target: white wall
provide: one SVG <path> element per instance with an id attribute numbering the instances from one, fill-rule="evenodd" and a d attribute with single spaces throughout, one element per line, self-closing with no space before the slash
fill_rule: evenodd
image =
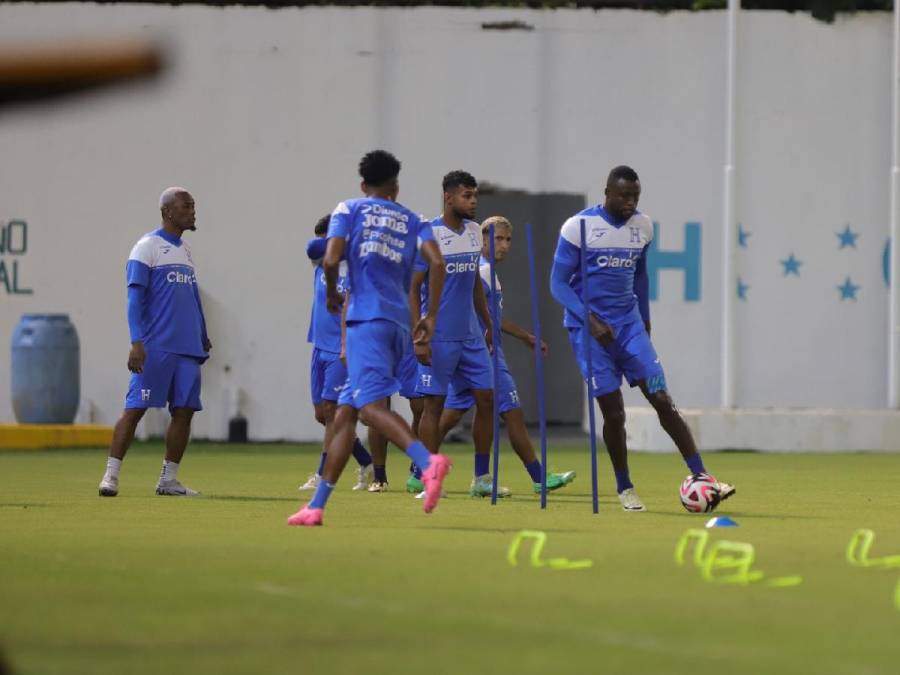
<path id="1" fill-rule="evenodd" d="M 190 235 L 216 350 L 204 372 L 206 412 L 195 423 L 196 436 L 222 437 L 226 432 L 228 386 L 237 383 L 245 390 L 252 437 L 263 439 L 318 437 L 320 432 L 308 409 L 308 349 L 305 339 L 310 300 L 310 270 L 302 248 L 317 217 L 357 191 L 356 161 L 368 149 L 385 146 L 402 158 L 401 201 L 432 214 L 439 204 L 439 179 L 449 168 L 466 168 L 483 180 L 532 191 L 576 191 L 597 202 L 609 167 L 625 161 L 639 170 L 644 188 L 642 207 L 661 224 L 660 248 L 681 249 L 685 222 L 700 222 L 702 230 L 702 281 L 700 301 L 685 302 L 681 271 L 660 271 L 660 295 L 653 307 L 654 334 L 675 398 L 686 407 L 718 403 L 721 195 L 724 142 L 725 15 L 720 12 L 655 14 L 650 12 L 328 8 L 290 9 L 0 4 L 0 41 L 33 43 L 76 35 L 153 35 L 167 39 L 174 65 L 152 86 L 113 90 L 43 107 L 24 107 L 0 114 L 0 221 L 22 217 L 29 225 L 29 252 L 20 259 L 20 284 L 34 289 L 33 295 L 0 295 L 0 420 L 11 420 L 8 346 L 13 327 L 23 311 L 64 311 L 71 314 L 82 338 L 82 396 L 96 403 L 100 423 L 114 421 L 127 384 L 123 264 L 135 239 L 158 224 L 156 198 L 167 184 L 185 184 L 197 198 L 199 230 Z M 738 258 L 739 272 L 750 288 L 737 310 L 739 340 L 737 402 L 749 406 L 881 407 L 885 399 L 887 289 L 881 274 L 888 216 L 890 17 L 886 14 L 841 18 L 829 26 L 800 14 L 752 12 L 742 16 L 738 125 L 738 214 L 751 236 Z M 532 32 L 483 31 L 483 21 L 518 18 L 535 26 Z M 861 288 L 856 301 L 842 301 L 836 288 L 848 274 Z M 802 262 L 800 277 L 784 277 L 779 261 L 793 251 Z M 857 247 L 838 250 L 836 233 L 849 223 L 858 236 Z"/>

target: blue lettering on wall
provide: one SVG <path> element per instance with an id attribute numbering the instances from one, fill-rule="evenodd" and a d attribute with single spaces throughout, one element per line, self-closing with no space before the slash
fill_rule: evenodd
<path id="1" fill-rule="evenodd" d="M 680 251 L 665 251 L 658 248 L 660 225 L 654 221 L 654 237 L 648 248 L 647 267 L 649 279 L 650 300 L 655 301 L 658 296 L 658 272 L 662 269 L 678 269 L 684 271 L 684 286 L 683 299 L 688 302 L 698 302 L 701 298 L 701 259 L 702 248 L 701 224 L 697 222 L 689 222 L 684 224 L 684 248 Z"/>

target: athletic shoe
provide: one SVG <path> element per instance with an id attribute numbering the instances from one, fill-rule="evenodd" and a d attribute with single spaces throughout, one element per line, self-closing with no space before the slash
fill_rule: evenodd
<path id="1" fill-rule="evenodd" d="M 547 475 L 547 488 L 548 492 L 564 487 L 573 481 L 576 476 L 575 470 L 563 473 L 552 473 Z M 541 482 L 534 482 L 534 492 L 539 495 L 541 491 Z"/>
<path id="2" fill-rule="evenodd" d="M 723 501 L 736 494 L 736 490 L 735 486 L 727 483 L 721 482 L 717 482 L 717 486 L 719 490 L 720 502 Z"/>
<path id="3" fill-rule="evenodd" d="M 288 518 L 286 523 L 290 526 L 321 526 L 323 523 L 323 509 L 319 508 L 313 508 L 306 504 L 302 509 Z"/>
<path id="4" fill-rule="evenodd" d="M 308 478 L 306 482 L 302 485 L 298 487 L 298 491 L 312 491 L 316 489 L 321 481 L 321 477 L 317 474 L 311 474 Z"/>
<path id="5" fill-rule="evenodd" d="M 442 485 L 443 481 L 451 467 L 451 462 L 447 456 L 440 454 L 431 455 L 429 467 L 422 473 L 422 481 L 425 486 L 425 496 L 423 500 L 423 510 L 427 513 L 432 513 L 442 495 Z"/>
<path id="6" fill-rule="evenodd" d="M 104 476 L 99 485 L 99 496 L 108 497 L 115 497 L 118 493 L 118 477 L 104 475 Z"/>
<path id="7" fill-rule="evenodd" d="M 156 487 L 156 494 L 163 496 L 181 496 L 190 497 L 199 496 L 200 493 L 185 486 L 175 479 L 170 480 L 160 480 Z"/>
<path id="8" fill-rule="evenodd" d="M 368 486 L 367 491 L 371 493 L 375 493 L 384 492 L 388 491 L 388 482 L 383 482 L 375 480 L 371 482 Z"/>
<path id="9" fill-rule="evenodd" d="M 647 510 L 633 488 L 629 488 L 618 494 L 618 496 L 624 511 L 632 511 L 637 512 Z"/>
<path id="10" fill-rule="evenodd" d="M 425 486 L 422 480 L 417 478 L 411 474 L 408 478 L 406 482 L 406 490 L 408 493 L 417 494 L 422 492 L 425 490 Z"/>
<path id="11" fill-rule="evenodd" d="M 364 467 L 359 466 L 357 483 L 352 488 L 353 491 L 366 490 L 374 478 L 374 466 L 370 464 Z"/>
<path id="12" fill-rule="evenodd" d="M 423 499 L 426 497 L 427 493 L 423 489 L 423 491 L 416 495 L 415 494 L 415 499 Z M 441 491 L 441 498 L 448 498 L 448 493 L 443 488 Z"/>
<path id="13" fill-rule="evenodd" d="M 489 473 L 473 478 L 470 488 L 470 496 L 475 497 L 490 497 L 492 493 L 492 477 Z M 511 496 L 510 490 L 505 487 L 498 486 L 497 493 L 497 498 L 506 498 Z"/>

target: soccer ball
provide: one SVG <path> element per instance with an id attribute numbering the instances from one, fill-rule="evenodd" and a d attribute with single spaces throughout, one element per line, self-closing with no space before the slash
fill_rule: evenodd
<path id="1" fill-rule="evenodd" d="M 703 473 L 688 475 L 682 483 L 680 489 L 681 502 L 686 510 L 693 513 L 712 512 L 717 507 L 721 500 L 717 481 L 713 476 Z"/>

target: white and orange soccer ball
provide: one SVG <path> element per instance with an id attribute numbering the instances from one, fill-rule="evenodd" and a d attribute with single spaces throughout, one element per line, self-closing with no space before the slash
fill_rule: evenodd
<path id="1" fill-rule="evenodd" d="M 717 480 L 709 474 L 700 473 L 687 476 L 682 483 L 680 489 L 680 496 L 682 504 L 687 511 L 695 513 L 712 512 L 720 504 L 721 496 Z"/>

